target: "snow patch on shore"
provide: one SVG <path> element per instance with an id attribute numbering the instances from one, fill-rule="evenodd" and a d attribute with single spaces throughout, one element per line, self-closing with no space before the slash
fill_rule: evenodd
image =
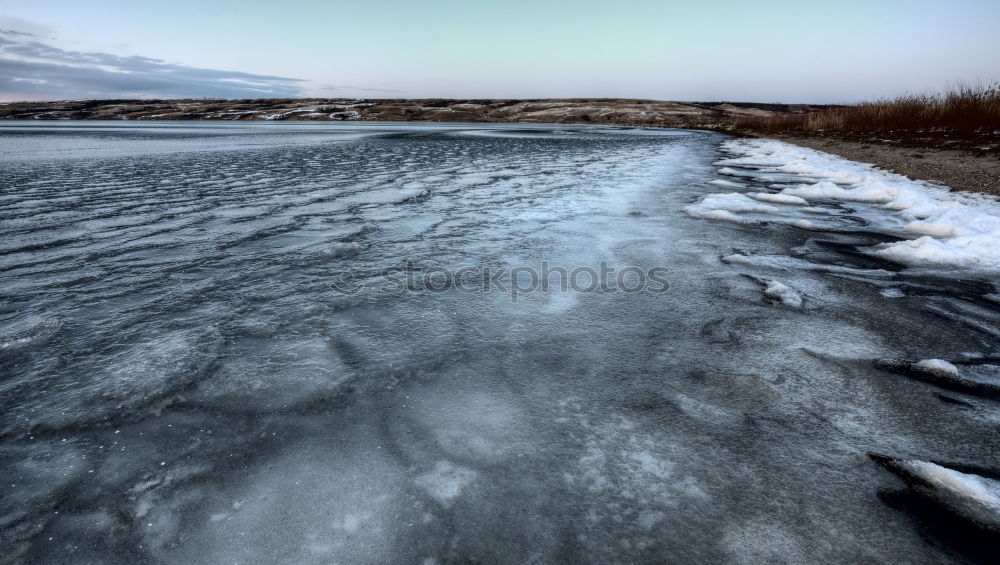
<path id="1" fill-rule="evenodd" d="M 777 173 L 792 173 L 817 180 L 782 189 L 780 194 L 807 200 L 830 200 L 878 205 L 881 209 L 895 212 L 896 225 L 875 225 L 904 234 L 915 234 L 921 237 L 874 246 L 868 250 L 872 255 L 906 265 L 935 268 L 960 268 L 1000 273 L 1000 200 L 992 196 L 950 191 L 945 187 L 912 180 L 900 175 L 877 169 L 870 165 L 778 141 L 754 139 L 726 141 L 722 147 L 740 156 L 719 161 L 720 173 L 727 174 L 734 167 L 755 167 L 762 176 Z M 871 214 L 876 219 L 885 222 L 885 214 Z M 719 195 L 711 195 L 716 202 Z"/>
<path id="2" fill-rule="evenodd" d="M 869 254 L 891 261 L 915 267 L 931 268 L 966 269 L 990 273 L 1000 272 L 1000 200 L 993 196 L 951 191 L 946 187 L 919 181 L 825 153 L 773 140 L 743 139 L 724 142 L 723 148 L 737 156 L 718 161 L 720 174 L 761 181 L 780 175 L 800 176 L 804 182 L 781 188 L 779 193 L 729 194 L 711 194 L 685 209 L 691 216 L 745 222 L 740 213 L 770 214 L 775 212 L 746 204 L 743 200 L 802 205 L 817 200 L 848 202 L 860 205 L 855 213 L 871 221 L 874 227 L 906 237 L 911 234 L 918 237 L 874 246 L 867 249 Z M 805 210 L 782 205 L 779 215 Z"/>

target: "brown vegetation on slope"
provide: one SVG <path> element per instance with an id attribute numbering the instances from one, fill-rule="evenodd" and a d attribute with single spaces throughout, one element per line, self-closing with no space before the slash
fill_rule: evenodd
<path id="1" fill-rule="evenodd" d="M 271 99 L 246 100 L 189 99 L 185 100 L 109 100 L 0 103 L 0 119 L 244 120 L 338 120 L 353 121 L 357 120 L 566 123 L 674 127 L 724 127 L 739 118 L 765 117 L 781 113 L 813 111 L 820 107 L 800 105 L 711 102 L 679 102 L 626 99 L 542 99 L 522 100 L 500 99 Z"/>
<path id="2" fill-rule="evenodd" d="M 978 153 L 991 153 L 1000 155 L 1000 83 L 988 87 L 959 85 L 939 94 L 929 95 L 909 95 L 846 106 L 830 107 L 807 113 L 764 116 L 741 117 L 734 120 L 733 129 L 742 132 L 755 132 L 770 135 L 778 134 L 804 136 L 833 137 L 860 141 L 893 142 L 910 147 L 936 147 L 962 149 Z"/>

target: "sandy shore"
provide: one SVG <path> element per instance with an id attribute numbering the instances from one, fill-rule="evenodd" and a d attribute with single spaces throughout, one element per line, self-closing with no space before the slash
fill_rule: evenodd
<path id="1" fill-rule="evenodd" d="M 995 155 L 978 155 L 967 151 L 926 147 L 902 147 L 876 142 L 867 142 L 825 138 L 776 135 L 770 137 L 783 141 L 841 156 L 855 161 L 874 164 L 880 168 L 901 174 L 914 179 L 936 181 L 956 190 L 979 192 L 1000 196 L 1000 159 Z"/>

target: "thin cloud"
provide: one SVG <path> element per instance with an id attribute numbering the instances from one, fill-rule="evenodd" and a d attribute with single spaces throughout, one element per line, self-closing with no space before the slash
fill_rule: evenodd
<path id="1" fill-rule="evenodd" d="M 303 92 L 303 79 L 192 67 L 141 56 L 122 56 L 106 53 L 68 51 L 38 41 L 35 34 L 0 28 L 0 98 L 9 100 L 103 98 L 167 98 L 190 97 L 232 98 L 299 97 Z"/>
<path id="2" fill-rule="evenodd" d="M 37 37 L 36 34 L 27 32 L 10 29 L 6 29 L 0 28 L 0 35 L 14 36 L 29 37 Z"/>
<path id="3" fill-rule="evenodd" d="M 397 89 L 377 88 L 360 87 L 352 86 L 345 86 L 341 89 L 348 90 L 355 90 L 365 92 L 390 93 L 400 93 L 401 91 Z"/>
<path id="4" fill-rule="evenodd" d="M 402 90 L 387 88 L 364 87 L 346 84 L 339 84 L 335 85 L 327 84 L 318 84 L 312 83 L 306 90 L 306 94 L 311 97 L 353 96 L 352 97 L 362 96 L 370 93 L 375 95 L 384 94 L 401 94 Z"/>

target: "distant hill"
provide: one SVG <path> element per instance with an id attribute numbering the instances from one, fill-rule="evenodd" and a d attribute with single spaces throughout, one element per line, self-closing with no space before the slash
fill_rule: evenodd
<path id="1" fill-rule="evenodd" d="M 678 102 L 630 99 L 539 99 L 527 100 L 505 99 L 257 99 L 235 100 L 213 99 L 182 99 L 178 100 L 97 100 L 42 102 L 16 102 L 0 104 L 0 119 L 78 120 L 83 119 L 119 120 L 299 120 L 322 121 L 382 120 L 405 121 L 578 123 L 688 127 L 721 127 L 741 118 L 764 117 L 813 111 L 825 106 L 723 102 Z"/>

